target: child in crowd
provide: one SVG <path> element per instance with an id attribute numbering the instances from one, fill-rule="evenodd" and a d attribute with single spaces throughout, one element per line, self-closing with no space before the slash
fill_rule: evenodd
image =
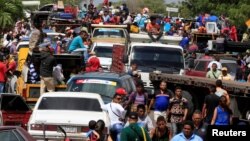
<path id="1" fill-rule="evenodd" d="M 88 140 L 86 141 L 95 141 L 99 140 L 100 137 L 99 132 L 98 134 L 95 130 L 97 122 L 93 120 L 89 121 L 89 129 L 90 129 L 87 134 L 87 135 Z"/>

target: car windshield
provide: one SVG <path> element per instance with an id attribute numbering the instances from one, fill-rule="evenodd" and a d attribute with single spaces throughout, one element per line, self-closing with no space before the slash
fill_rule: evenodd
<path id="1" fill-rule="evenodd" d="M 105 103 L 110 102 L 115 92 L 116 88 L 117 88 L 121 85 L 120 84 L 114 81 L 105 80 L 95 79 L 75 79 L 77 80 L 72 80 L 72 82 L 69 82 L 69 86 L 68 91 L 81 92 L 85 92 L 96 93 L 100 94 L 103 99 Z"/>
<path id="2" fill-rule="evenodd" d="M 95 51 L 97 56 L 99 57 L 103 57 L 112 58 L 112 47 L 108 46 L 96 46 L 94 50 Z"/>
<path id="3" fill-rule="evenodd" d="M 140 46 L 135 46 L 133 49 L 133 54 L 131 62 L 133 62 L 137 64 L 142 71 L 153 71 L 149 69 L 155 68 L 154 69 L 173 68 L 181 69 L 184 68 L 184 61 L 181 49 L 177 49 L 160 47 Z"/>
<path id="4" fill-rule="evenodd" d="M 43 97 L 38 107 L 39 110 L 72 110 L 89 111 L 94 111 L 98 112 L 102 111 L 100 107 L 102 107 L 97 99 L 86 98 L 82 98 L 76 97 L 78 98 L 72 97 Z"/>
<path id="5" fill-rule="evenodd" d="M 98 28 L 100 29 L 95 29 L 93 35 L 93 37 L 101 38 L 103 37 L 118 38 L 123 38 L 125 37 L 124 33 L 122 29 L 118 29 L 106 28 Z"/>

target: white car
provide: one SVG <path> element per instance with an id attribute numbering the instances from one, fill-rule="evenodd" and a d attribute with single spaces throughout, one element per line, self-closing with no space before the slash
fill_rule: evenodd
<path id="1" fill-rule="evenodd" d="M 91 47 L 91 51 L 97 52 L 96 53 L 97 57 L 99 58 L 100 62 L 101 65 L 104 70 L 109 70 L 112 63 L 112 52 L 114 43 L 109 43 L 101 42 L 97 42 L 99 43 L 94 43 L 92 49 Z"/>
<path id="2" fill-rule="evenodd" d="M 34 138 L 46 140 L 46 139 L 53 140 L 57 140 L 57 139 L 61 140 L 65 137 L 64 130 L 68 138 L 73 139 L 86 139 L 86 135 L 89 130 L 88 124 L 91 119 L 96 121 L 102 119 L 105 123 L 105 131 L 109 132 L 108 127 L 110 122 L 107 113 L 100 108 L 104 103 L 99 94 L 94 93 L 78 92 L 49 92 L 51 93 L 46 93 L 41 96 L 37 102 L 35 106 L 32 114 L 29 121 L 28 126 L 28 131 Z"/>

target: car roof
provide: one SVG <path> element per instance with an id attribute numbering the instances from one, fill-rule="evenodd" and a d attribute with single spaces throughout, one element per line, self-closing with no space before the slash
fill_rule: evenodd
<path id="1" fill-rule="evenodd" d="M 114 79 L 118 79 L 122 77 L 127 77 L 131 76 L 125 73 L 119 74 L 120 73 L 108 72 L 90 72 L 88 73 L 80 74 L 73 77 L 71 78 L 85 78 L 83 77 L 92 78 L 100 78 L 98 79 L 105 78 L 103 79 L 107 78 Z"/>
<path id="2" fill-rule="evenodd" d="M 118 43 L 113 43 L 103 42 L 95 42 L 94 44 L 97 46 L 102 46 L 109 47 L 113 47 L 114 44 L 116 44 L 123 45 Z"/>
<path id="3" fill-rule="evenodd" d="M 29 45 L 29 41 L 23 41 L 19 42 L 17 46 L 22 45 Z"/>
<path id="4" fill-rule="evenodd" d="M 100 95 L 96 93 L 84 92 L 73 92 L 64 91 L 60 92 L 49 92 L 42 94 L 41 98 L 42 96 L 42 98 L 45 97 L 71 97 L 84 98 L 99 99 L 101 99 L 101 96 Z"/>
<path id="5" fill-rule="evenodd" d="M 226 59 L 222 58 L 224 59 L 220 59 L 220 63 L 236 63 L 236 60 L 230 59 Z M 214 61 L 214 59 L 195 59 L 196 61 L 200 61 L 209 62 Z"/>
<path id="6" fill-rule="evenodd" d="M 131 43 L 131 46 L 155 46 L 159 47 L 174 48 L 183 50 L 183 48 L 181 46 L 177 45 L 173 45 L 158 43 L 153 43 L 155 42 L 151 43 L 144 43 L 135 42 Z"/>
<path id="7" fill-rule="evenodd" d="M 65 34 L 63 33 L 53 32 L 49 32 L 45 34 L 47 34 L 47 36 L 57 36 L 62 35 L 60 36 L 65 36 Z"/>
<path id="8" fill-rule="evenodd" d="M 22 127 L 18 126 L 0 126 L 0 129 L 4 129 L 2 130 L 9 129 L 16 129 L 17 128 L 22 129 Z"/>

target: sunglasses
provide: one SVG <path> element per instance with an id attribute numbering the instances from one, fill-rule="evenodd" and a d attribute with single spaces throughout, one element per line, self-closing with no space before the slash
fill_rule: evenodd
<path id="1" fill-rule="evenodd" d="M 115 98 L 118 100 L 122 100 L 122 98 Z"/>

